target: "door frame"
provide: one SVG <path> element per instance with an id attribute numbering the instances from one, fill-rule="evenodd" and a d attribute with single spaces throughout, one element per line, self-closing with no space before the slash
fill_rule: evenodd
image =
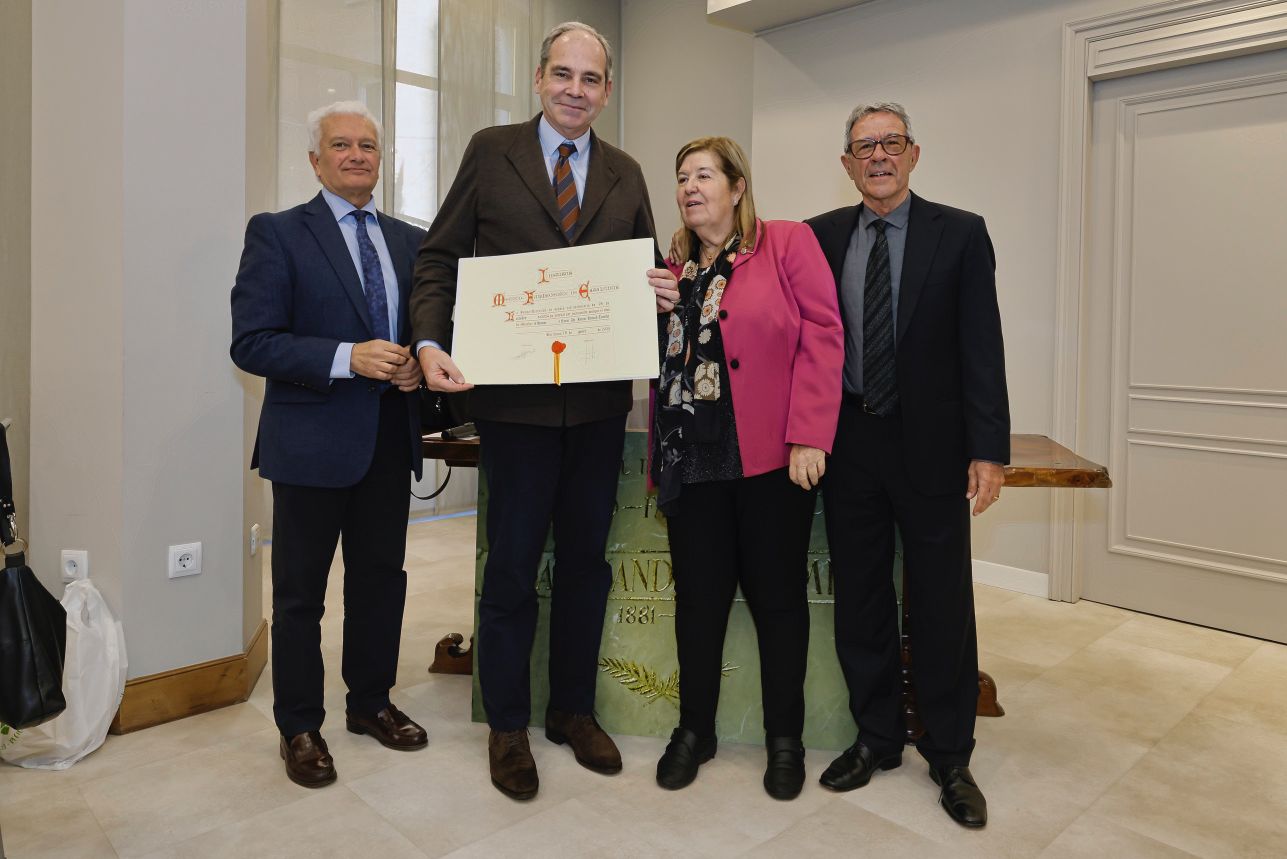
<path id="1" fill-rule="evenodd" d="M 1229 0 L 1171 0 L 1126 11 L 1072 22 L 1064 25 L 1057 225 L 1055 343 L 1052 422 L 1055 441 L 1074 448 L 1078 437 L 1080 349 L 1086 254 L 1087 187 L 1091 152 L 1091 96 L 1094 82 L 1287 47 L 1287 0 L 1257 0 L 1248 3 Z M 1083 583 L 1078 562 L 1078 523 L 1082 507 L 1079 493 L 1055 492 L 1051 507 L 1049 598 L 1073 603 L 1081 597 Z"/>

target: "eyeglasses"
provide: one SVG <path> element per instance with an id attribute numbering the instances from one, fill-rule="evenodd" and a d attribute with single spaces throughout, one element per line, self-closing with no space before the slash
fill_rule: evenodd
<path id="1" fill-rule="evenodd" d="M 868 159 L 873 156 L 878 145 L 882 148 L 887 155 L 894 156 L 902 154 L 906 149 L 908 145 L 914 142 L 910 137 L 900 134 L 889 134 L 879 140 L 862 139 L 854 140 L 849 144 L 848 151 L 852 157 L 862 160 Z"/>

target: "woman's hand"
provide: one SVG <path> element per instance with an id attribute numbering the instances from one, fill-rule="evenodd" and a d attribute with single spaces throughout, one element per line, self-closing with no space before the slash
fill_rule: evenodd
<path id="1" fill-rule="evenodd" d="M 683 264 L 687 260 L 680 260 L 678 250 L 678 243 L 680 238 L 688 229 L 681 225 L 672 236 L 666 259 L 672 264 L 679 266 Z"/>
<path id="2" fill-rule="evenodd" d="M 664 268 L 658 269 L 649 269 L 647 273 L 650 286 L 654 289 L 656 297 L 656 305 L 658 314 L 672 311 L 680 296 L 676 277 L 672 272 Z"/>
<path id="3" fill-rule="evenodd" d="M 789 474 L 791 481 L 806 490 L 812 489 L 818 485 L 826 469 L 826 454 L 822 449 L 801 445 L 792 444 L 789 463 Z"/>

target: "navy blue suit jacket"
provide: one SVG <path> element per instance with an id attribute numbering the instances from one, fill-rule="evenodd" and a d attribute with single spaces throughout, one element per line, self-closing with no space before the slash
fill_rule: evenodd
<path id="1" fill-rule="evenodd" d="M 309 202 L 282 212 L 258 214 L 248 222 L 243 253 L 231 299 L 233 328 L 230 355 L 238 368 L 267 380 L 257 440 L 251 464 L 266 480 L 320 488 L 353 486 L 366 474 L 374 454 L 382 386 L 364 377 L 331 380 L 328 376 L 340 342 L 360 343 L 375 338 L 361 282 L 334 215 L 320 193 Z M 411 341 L 408 307 L 414 256 L 426 231 L 381 213 L 378 220 L 397 276 L 399 294 L 397 342 L 406 346 Z M 421 465 L 418 392 L 405 395 L 408 403 L 408 466 L 419 478 Z"/>

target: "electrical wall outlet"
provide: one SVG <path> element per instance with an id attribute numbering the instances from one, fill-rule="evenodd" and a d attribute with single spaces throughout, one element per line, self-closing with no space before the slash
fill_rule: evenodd
<path id="1" fill-rule="evenodd" d="M 196 575 L 201 573 L 202 556 L 202 545 L 199 541 L 194 543 L 180 544 L 169 546 L 169 556 L 168 572 L 169 578 L 175 578 Z"/>
<path id="2" fill-rule="evenodd" d="M 259 524 L 253 524 L 250 529 L 249 546 L 249 552 L 252 557 L 256 555 L 259 547 L 261 529 Z"/>
<path id="3" fill-rule="evenodd" d="M 66 583 L 87 578 L 89 570 L 88 555 L 87 550 L 77 550 L 63 549 L 61 553 L 61 567 L 62 581 Z"/>

